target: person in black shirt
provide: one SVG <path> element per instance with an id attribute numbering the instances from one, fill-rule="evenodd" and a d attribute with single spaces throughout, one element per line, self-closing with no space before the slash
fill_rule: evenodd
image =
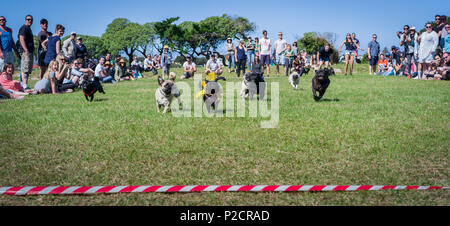
<path id="1" fill-rule="evenodd" d="M 38 34 L 37 39 L 38 37 L 38 64 L 40 67 L 40 75 L 39 79 L 42 79 L 44 74 L 45 73 L 47 69 L 47 65 L 45 65 L 44 60 L 46 53 L 46 48 L 44 49 L 43 45 L 42 47 L 42 42 L 44 42 L 48 37 L 52 36 L 52 33 L 47 31 L 48 25 L 48 21 L 45 19 L 41 19 L 40 23 L 41 29 L 41 30 Z"/>
<path id="2" fill-rule="evenodd" d="M 22 67 L 21 76 L 22 83 L 25 90 L 28 90 L 29 88 L 27 83 L 29 75 L 32 73 L 33 59 L 33 53 L 35 49 L 34 44 L 34 40 L 31 28 L 30 28 L 33 23 L 33 18 L 30 14 L 25 17 L 25 24 L 20 28 L 18 33 L 19 39 L 18 41 L 20 45 L 18 45 L 21 56 Z"/>
<path id="3" fill-rule="evenodd" d="M 83 64 L 83 68 L 87 67 L 87 58 L 88 54 L 87 49 L 83 43 L 82 45 L 82 37 L 79 36 L 77 39 L 76 44 L 74 50 L 75 59 L 82 58 L 84 62 Z"/>
<path id="4" fill-rule="evenodd" d="M 329 46 L 331 45 L 327 43 L 324 47 L 321 47 L 317 53 L 317 57 L 319 60 L 319 65 L 318 67 L 320 71 L 321 67 L 325 61 L 325 67 L 328 68 L 330 64 L 331 55 L 333 54 L 333 49 Z"/>

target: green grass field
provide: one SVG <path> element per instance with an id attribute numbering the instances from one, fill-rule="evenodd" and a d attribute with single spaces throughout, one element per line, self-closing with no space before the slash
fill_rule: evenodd
<path id="1" fill-rule="evenodd" d="M 350 77 L 339 75 L 331 77 L 331 84 L 324 97 L 325 101 L 315 102 L 312 97 L 311 86 L 312 73 L 302 77 L 299 90 L 294 91 L 284 76 L 277 78 L 272 75 L 268 82 L 280 82 L 280 121 L 276 129 L 260 129 L 260 123 L 263 118 L 221 117 L 184 118 L 158 114 L 155 108 L 154 94 L 157 84 L 155 77 L 148 76 L 144 79 L 104 85 L 106 95 L 97 94 L 95 102 L 87 103 L 80 91 L 69 94 L 31 96 L 22 101 L 0 101 L 0 186 L 103 185 L 245 185 L 249 184 L 336 185 L 366 184 L 371 185 L 426 185 L 449 186 L 449 171 L 450 83 L 443 81 L 419 81 L 396 77 L 368 76 L 366 65 L 357 65 L 357 74 Z M 449 205 L 449 191 L 391 191 L 303 193 L 212 193 L 172 194 L 129 194 L 82 196 L 36 196 L 22 197 L 0 196 L 0 205 Z M 240 81 L 234 76 L 224 73 L 229 81 Z M 176 74 L 181 76 L 181 69 L 175 69 Z"/>

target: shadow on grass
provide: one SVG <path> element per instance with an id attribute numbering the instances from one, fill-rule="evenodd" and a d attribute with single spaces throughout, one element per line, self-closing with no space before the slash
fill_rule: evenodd
<path id="1" fill-rule="evenodd" d="M 96 98 L 92 101 L 95 102 L 103 102 L 109 100 L 106 98 Z"/>
<path id="2" fill-rule="evenodd" d="M 341 100 L 337 98 L 333 98 L 335 99 L 323 99 L 320 101 L 329 102 L 338 102 Z"/>

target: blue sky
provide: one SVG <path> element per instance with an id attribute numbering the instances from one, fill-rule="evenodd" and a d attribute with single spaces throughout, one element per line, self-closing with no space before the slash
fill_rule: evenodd
<path id="1" fill-rule="evenodd" d="M 420 1 L 412 0 L 408 1 L 390 0 L 365 1 L 343 0 L 338 1 L 324 0 L 270 0 L 262 0 L 248 1 L 230 0 L 222 1 L 208 0 L 189 1 L 183 0 L 150 1 L 140 0 L 84 0 L 68 1 L 44 0 L 40 1 L 30 0 L 24 0 L 16 1 L 10 0 L 2 3 L 0 14 L 7 18 L 7 25 L 14 30 L 15 38 L 18 30 L 24 22 L 24 15 L 29 14 L 33 15 L 35 20 L 32 28 L 34 35 L 40 31 L 39 20 L 43 18 L 49 19 L 49 30 L 53 32 L 57 23 L 65 25 L 67 34 L 73 30 L 80 34 L 95 35 L 100 36 L 105 30 L 107 25 L 115 18 L 122 17 L 142 24 L 148 22 L 159 21 L 168 17 L 180 16 L 180 21 L 199 21 L 207 17 L 225 14 L 246 17 L 257 25 L 257 30 L 252 36 L 262 37 L 261 32 L 265 28 L 269 33 L 269 37 L 274 41 L 277 37 L 277 32 L 282 31 L 287 42 L 293 42 L 296 37 L 301 37 L 303 33 L 311 31 L 338 33 L 336 46 L 340 44 L 347 33 L 355 32 L 361 43 L 362 47 L 366 49 L 372 33 L 376 33 L 382 47 L 387 47 L 399 44 L 394 32 L 402 30 L 403 25 L 408 24 L 421 29 L 426 21 L 434 20 L 434 14 L 450 15 L 450 4 L 446 4 L 442 1 Z"/>

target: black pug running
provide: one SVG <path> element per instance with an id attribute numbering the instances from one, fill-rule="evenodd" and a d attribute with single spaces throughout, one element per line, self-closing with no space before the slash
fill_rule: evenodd
<path id="1" fill-rule="evenodd" d="M 329 76 L 332 72 L 327 68 L 319 70 L 315 70 L 315 75 L 312 80 L 312 90 L 314 97 L 314 101 L 318 101 L 322 98 L 326 91 L 330 83 Z"/>
<path id="2" fill-rule="evenodd" d="M 97 91 L 101 93 L 105 94 L 105 93 L 98 77 L 94 76 L 94 81 L 91 80 L 88 75 L 84 75 L 82 84 L 81 85 L 86 100 L 91 102 L 93 101 L 94 95 Z"/>

